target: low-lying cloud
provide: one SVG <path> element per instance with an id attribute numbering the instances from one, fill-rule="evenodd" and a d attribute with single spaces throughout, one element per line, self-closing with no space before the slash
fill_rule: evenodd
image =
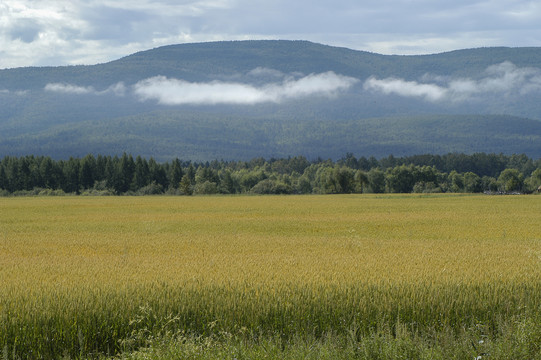
<path id="1" fill-rule="evenodd" d="M 364 86 L 365 90 L 380 92 L 387 95 L 394 94 L 406 97 L 419 97 L 429 101 L 438 101 L 447 95 L 447 89 L 434 84 L 425 84 L 414 81 L 406 81 L 402 79 L 394 78 L 386 78 L 380 80 L 374 77 L 371 77 L 365 81 Z"/>
<path id="2" fill-rule="evenodd" d="M 11 91 L 7 89 L 0 89 L 0 95 L 10 95 L 25 96 L 27 93 L 28 95 L 28 90 L 23 90 Z"/>
<path id="3" fill-rule="evenodd" d="M 69 94 L 86 94 L 95 93 L 94 87 L 83 87 L 69 84 L 59 83 L 49 83 L 43 88 L 47 91 Z"/>
<path id="4" fill-rule="evenodd" d="M 152 77 L 138 82 L 130 87 L 126 87 L 122 82 L 112 85 L 105 90 L 99 91 L 91 86 L 82 86 L 66 83 L 50 83 L 43 87 L 45 91 L 67 94 L 80 95 L 102 95 L 111 94 L 119 96 L 123 96 L 129 93 L 138 97 L 140 101 L 154 100 L 163 105 L 175 105 L 192 104 L 196 105 L 229 104 L 254 104 L 266 102 L 273 102 L 277 103 L 289 99 L 293 99 L 317 95 L 328 97 L 332 97 L 349 88 L 359 81 L 354 78 L 340 75 L 330 72 L 309 75 L 298 78 L 270 69 L 258 68 L 247 75 L 254 77 L 263 78 L 270 75 L 276 81 L 265 83 L 260 86 L 239 82 L 214 81 L 208 82 L 193 82 L 161 76 Z"/>
<path id="5" fill-rule="evenodd" d="M 140 101 L 154 101 L 163 105 L 183 105 L 187 104 L 200 105 L 227 104 L 248 105 L 269 102 L 279 103 L 283 101 L 313 96 L 334 97 L 347 90 L 357 83 L 358 79 L 337 74 L 332 71 L 304 76 L 299 74 L 285 74 L 276 70 L 265 68 L 257 68 L 244 75 L 239 75 L 238 80 L 247 75 L 250 81 L 256 79 L 257 84 L 235 81 L 218 80 L 207 82 L 190 82 L 180 79 L 157 76 L 142 80 L 129 87 L 120 82 L 100 91 L 90 86 L 81 86 L 64 83 L 51 83 L 44 86 L 46 91 L 68 94 L 90 95 L 104 95 L 109 94 L 120 96 L 128 94 L 136 96 Z M 530 67 L 518 67 L 509 61 L 490 66 L 477 78 L 456 78 L 426 74 L 416 81 L 409 81 L 399 78 L 387 78 L 379 79 L 373 76 L 364 81 L 363 87 L 365 91 L 390 95 L 420 99 L 430 102 L 450 101 L 455 103 L 489 98 L 521 96 L 541 91 L 541 69 Z"/>
<path id="6" fill-rule="evenodd" d="M 378 79 L 372 76 L 364 82 L 364 90 L 383 93 L 387 95 L 394 94 L 405 97 L 411 97 L 420 98 L 432 102 L 445 100 L 460 101 L 486 96 L 506 96 L 514 94 L 524 95 L 541 90 L 541 68 L 520 68 L 509 62 L 499 64 L 488 67 L 480 79 L 463 78 L 457 79 L 448 79 L 426 75 L 421 80 L 425 82 L 411 81 L 395 78 Z"/>
<path id="7" fill-rule="evenodd" d="M 157 100 L 159 104 L 170 105 L 195 104 L 254 104 L 266 102 L 280 102 L 284 100 L 305 97 L 315 95 L 330 97 L 337 95 L 340 91 L 346 90 L 355 84 L 358 80 L 347 76 L 338 75 L 333 72 L 327 72 L 318 74 L 313 74 L 297 79 L 287 79 L 280 83 L 273 83 L 258 87 L 244 83 L 215 81 L 204 83 L 196 83 L 159 76 L 143 80 L 134 85 L 134 92 L 142 100 Z"/>
<path id="8" fill-rule="evenodd" d="M 82 95 L 87 94 L 99 95 L 112 94 L 119 96 L 124 96 L 126 92 L 126 86 L 121 82 L 113 85 L 102 91 L 95 90 L 92 86 L 86 87 L 71 84 L 63 83 L 50 83 L 45 86 L 44 90 L 51 92 L 55 92 L 59 93 L 68 94 Z"/>

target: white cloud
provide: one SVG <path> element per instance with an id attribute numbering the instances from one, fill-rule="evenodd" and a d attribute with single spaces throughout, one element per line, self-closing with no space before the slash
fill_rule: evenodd
<path id="1" fill-rule="evenodd" d="M 107 89 L 99 93 L 100 94 L 104 94 L 111 93 L 117 96 L 123 96 L 126 94 L 127 90 L 127 89 L 124 83 L 123 82 L 119 82 L 119 83 L 112 85 Z"/>
<path id="2" fill-rule="evenodd" d="M 91 87 L 84 87 L 76 85 L 64 83 L 51 83 L 47 84 L 44 88 L 45 91 L 69 94 L 83 95 L 85 94 L 102 95 L 111 93 L 117 96 L 124 96 L 126 92 L 126 86 L 121 82 L 113 85 L 102 91 L 98 91 Z"/>
<path id="3" fill-rule="evenodd" d="M 46 91 L 62 93 L 71 94 L 84 94 L 95 93 L 95 92 L 94 88 L 90 87 L 83 87 L 69 84 L 59 83 L 49 83 L 44 88 Z"/>
<path id="4" fill-rule="evenodd" d="M 44 91 L 78 95 L 99 95 L 112 94 L 118 96 L 125 96 L 131 90 L 141 101 L 154 100 L 164 105 L 199 104 L 255 104 L 265 102 L 279 102 L 285 100 L 311 96 L 316 95 L 328 97 L 336 96 L 340 91 L 346 90 L 359 81 L 353 78 L 339 75 L 332 72 L 313 74 L 296 79 L 292 77 L 269 69 L 264 70 L 258 69 L 253 76 L 269 73 L 286 79 L 279 83 L 269 83 L 258 87 L 253 85 L 237 82 L 229 82 L 215 81 L 204 83 L 194 83 L 176 79 L 172 79 L 162 76 L 158 76 L 139 81 L 129 90 L 122 82 L 112 85 L 105 90 L 99 91 L 94 88 L 65 83 L 49 83 L 44 87 Z"/>
<path id="5" fill-rule="evenodd" d="M 524 93 L 540 90 L 539 81 L 541 78 L 541 69 L 528 67 L 524 68 L 520 68 L 509 62 L 503 62 L 503 63 L 491 66 L 486 71 L 487 77 L 475 82 L 471 87 L 472 92 L 499 93 L 517 92 Z M 454 83 L 451 81 L 451 88 L 453 88 Z"/>
<path id="6" fill-rule="evenodd" d="M 28 90 L 22 90 L 12 91 L 5 89 L 0 89 L 0 94 L 9 95 L 13 94 L 19 96 L 25 96 L 27 93 L 28 95 Z"/>
<path id="7" fill-rule="evenodd" d="M 193 104 L 253 104 L 265 102 L 279 102 L 283 100 L 317 95 L 324 96 L 335 96 L 338 92 L 348 89 L 358 81 L 354 78 L 338 75 L 332 72 L 318 74 L 312 74 L 296 80 L 292 79 L 279 83 L 268 84 L 261 87 L 240 83 L 215 81 L 206 83 L 195 83 L 159 76 L 143 80 L 134 85 L 134 92 L 142 100 L 157 100 L 159 104 L 170 105 Z"/>
<path id="8" fill-rule="evenodd" d="M 220 82 L 200 83 L 192 83 L 176 79 L 169 79 L 163 76 L 159 76 L 140 81 L 134 86 L 134 90 L 141 100 L 157 100 L 161 104 L 168 105 L 191 104 L 218 104 L 222 103 L 241 104 L 262 102 L 266 100 L 264 92 L 251 86 L 238 83 L 224 83 Z"/>
<path id="9" fill-rule="evenodd" d="M 347 89 L 354 85 L 359 80 L 349 77 L 338 75 L 333 72 L 326 72 L 319 74 L 311 74 L 297 80 L 289 80 L 280 85 L 274 85 L 270 87 L 270 90 L 275 91 L 278 98 L 282 97 L 291 98 L 309 96 L 315 94 L 327 96 L 334 96 L 338 91 Z"/>
<path id="10" fill-rule="evenodd" d="M 421 79 L 425 81 L 433 81 L 432 83 L 412 81 L 394 78 L 378 79 L 374 77 L 367 79 L 363 85 L 366 90 L 387 94 L 394 94 L 406 97 L 415 97 L 434 102 L 443 100 L 460 101 L 486 96 L 507 96 L 515 94 L 523 95 L 541 90 L 541 69 L 535 68 L 520 68 L 509 62 L 499 64 L 488 67 L 481 78 L 477 79 L 466 78 L 448 79 L 436 76 L 426 75 Z"/>
<path id="11" fill-rule="evenodd" d="M 364 88 L 367 90 L 375 91 L 383 93 L 387 95 L 391 94 L 395 94 L 406 97 L 420 97 L 430 101 L 437 101 L 442 99 L 447 93 L 447 89 L 446 89 L 434 84 L 424 84 L 413 81 L 406 81 L 402 79 L 388 78 L 379 80 L 374 77 L 372 77 L 364 82 Z"/>

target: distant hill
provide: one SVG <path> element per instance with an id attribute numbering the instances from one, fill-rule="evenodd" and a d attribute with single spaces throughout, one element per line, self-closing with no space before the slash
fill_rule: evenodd
<path id="1" fill-rule="evenodd" d="M 538 158 L 541 154 L 541 48 L 482 48 L 419 56 L 389 56 L 322 45 L 304 41 L 234 41 L 173 45 L 141 52 L 102 65 L 8 69 L 0 71 L 0 156 L 32 154 L 65 158 L 89 153 L 120 154 L 125 151 L 166 160 L 176 157 L 196 160 L 265 158 L 301 155 L 309 157 L 338 158 L 349 152 L 359 156 L 409 155 L 423 153 L 471 152 L 523 153 Z"/>

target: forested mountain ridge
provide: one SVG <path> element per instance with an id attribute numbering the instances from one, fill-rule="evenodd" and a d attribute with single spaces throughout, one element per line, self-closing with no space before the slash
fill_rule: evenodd
<path id="1" fill-rule="evenodd" d="M 427 73 L 441 74 L 448 76 L 477 77 L 489 66 L 508 61 L 520 67 L 534 67 L 541 68 L 541 47 L 523 48 L 498 47 L 467 49 L 428 55 L 384 55 L 313 43 L 306 41 L 260 40 L 248 41 L 231 41 L 170 45 L 139 52 L 108 63 L 82 66 L 30 67 L 0 70 L 0 88 L 14 90 L 40 89 L 52 82 L 76 83 L 81 86 L 108 86 L 116 82 L 134 83 L 145 78 L 158 75 L 179 77 L 189 81 L 215 80 L 215 78 L 250 71 L 258 67 L 270 68 L 287 73 L 292 72 L 314 73 L 333 71 L 344 75 L 365 78 L 372 76 L 389 77 L 401 77 L 407 80 L 415 79 Z"/>
<path id="2" fill-rule="evenodd" d="M 176 157 L 195 160 L 268 158 L 298 155 L 336 159 L 348 152 L 361 156 L 409 155 L 422 153 L 481 152 L 525 153 L 536 158 L 541 156 L 541 79 L 541 48 L 481 48 L 418 56 L 389 56 L 299 41 L 234 41 L 173 45 L 140 52 L 103 65 L 0 69 L 0 156 L 33 154 L 64 158 L 94 153 L 117 155 L 128 152 L 166 161 Z"/>

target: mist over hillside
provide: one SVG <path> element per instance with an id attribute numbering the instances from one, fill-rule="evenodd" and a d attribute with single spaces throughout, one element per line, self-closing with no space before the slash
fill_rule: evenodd
<path id="1" fill-rule="evenodd" d="M 388 56 L 300 41 L 235 41 L 225 42 L 173 45 L 137 53 L 109 63 L 87 66 L 0 69 L 0 156 L 34 154 L 65 158 L 89 153 L 116 154 L 127 152 L 168 160 L 175 157 L 202 160 L 304 155 L 308 157 L 338 158 L 348 152 L 361 156 L 411 155 L 421 153 L 471 152 L 524 153 L 533 157 L 541 157 L 541 48 L 482 48 L 419 56 Z"/>

